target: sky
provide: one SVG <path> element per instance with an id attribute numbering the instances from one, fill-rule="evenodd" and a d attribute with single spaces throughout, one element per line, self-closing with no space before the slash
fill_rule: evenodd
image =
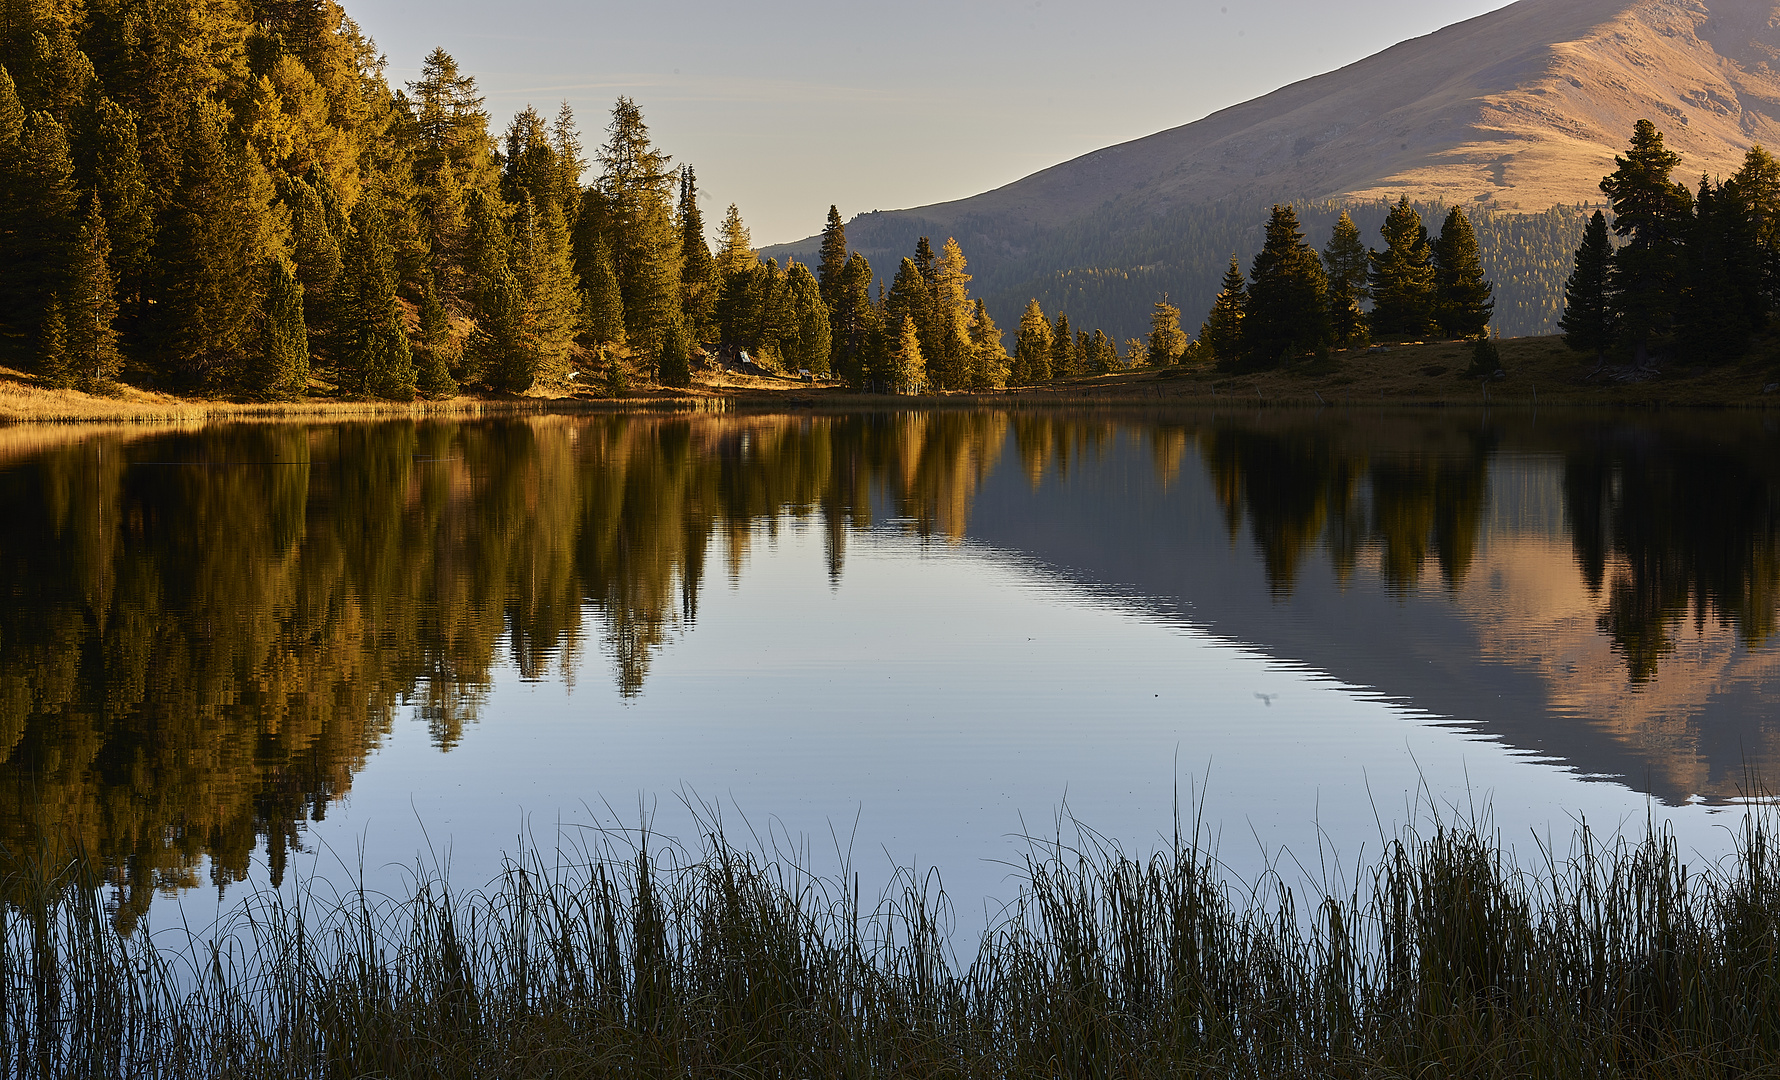
<path id="1" fill-rule="evenodd" d="M 392 85 L 415 79 L 422 56 L 440 45 L 477 79 L 497 129 L 528 103 L 550 116 L 565 99 L 575 112 L 589 151 L 601 144 L 613 102 L 622 94 L 637 101 L 659 149 L 696 168 L 707 225 L 713 227 L 729 202 L 737 204 L 757 246 L 793 241 L 820 231 L 831 203 L 845 216 L 969 197 L 1093 150 L 1179 125 L 1503 5 L 1499 0 L 1174 0 L 911 0 L 889 5 L 809 0 L 577 3 L 572 0 L 343 0 L 347 10 L 388 58 Z"/>

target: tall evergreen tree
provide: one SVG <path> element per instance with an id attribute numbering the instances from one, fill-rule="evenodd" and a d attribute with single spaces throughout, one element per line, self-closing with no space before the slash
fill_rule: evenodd
<path id="1" fill-rule="evenodd" d="M 1464 212 L 1456 206 L 1449 211 L 1433 247 L 1433 263 L 1435 271 L 1435 315 L 1444 335 L 1449 338 L 1470 339 L 1484 335 L 1494 308 L 1492 283 L 1485 280 L 1474 230 Z"/>
<path id="2" fill-rule="evenodd" d="M 102 387 L 116 378 L 122 366 L 117 346 L 115 276 L 111 267 L 111 248 L 99 200 L 93 197 L 70 264 L 63 308 L 66 321 L 67 359 L 80 385 L 90 388 Z"/>
<path id="3" fill-rule="evenodd" d="M 1242 333 L 1242 326 L 1247 304 L 1246 281 L 1236 257 L 1232 255 L 1230 264 L 1222 280 L 1222 287 L 1200 331 L 1199 339 L 1210 351 L 1217 365 L 1223 370 L 1233 370 L 1241 366 L 1246 356 Z"/>
<path id="4" fill-rule="evenodd" d="M 584 288 L 581 320 L 583 339 L 591 346 L 600 349 L 617 349 L 623 345 L 625 338 L 622 298 L 609 250 L 601 239 L 597 244 L 590 268 L 583 278 Z"/>
<path id="5" fill-rule="evenodd" d="M 831 205 L 822 235 L 818 267 L 818 279 L 823 300 L 832 309 L 838 305 L 842 274 L 848 254 L 844 224 L 836 206 Z"/>
<path id="6" fill-rule="evenodd" d="M 819 282 L 806 266 L 800 263 L 793 263 L 788 273 L 786 289 L 789 317 L 786 332 L 780 344 L 781 354 L 789 371 L 809 370 L 818 375 L 827 375 L 831 351 L 829 312 L 822 299 Z"/>
<path id="7" fill-rule="evenodd" d="M 1762 304 L 1758 317 L 1758 326 L 1780 305 L 1780 162 L 1757 143 L 1749 149 L 1739 170 L 1724 186 L 1726 195 L 1737 201 L 1746 220 L 1758 263 L 1757 273 Z"/>
<path id="8" fill-rule="evenodd" d="M 652 362 L 657 362 L 666 327 L 680 316 L 680 235 L 674 226 L 672 195 L 676 175 L 668 167 L 671 159 L 654 147 L 639 109 L 629 97 L 618 98 L 599 157 L 603 169 L 599 185 L 604 194 L 610 221 L 609 240 L 624 302 L 627 337 L 632 348 L 640 351 Z"/>
<path id="9" fill-rule="evenodd" d="M 66 326 L 63 309 L 59 296 L 52 294 L 47 301 L 37 329 L 37 336 L 34 345 L 37 356 L 37 369 L 44 383 L 53 388 L 72 388 L 79 381 L 78 372 L 68 352 Z"/>
<path id="10" fill-rule="evenodd" d="M 1404 196 L 1389 214 L 1380 231 L 1386 243 L 1384 250 L 1371 253 L 1370 293 L 1374 304 L 1370 318 L 1371 333 L 1375 340 L 1420 339 L 1435 329 L 1436 283 L 1432 249 L 1419 214 Z"/>
<path id="11" fill-rule="evenodd" d="M 983 300 L 979 298 L 973 303 L 973 314 L 970 330 L 971 361 L 969 388 L 981 391 L 1005 385 L 1008 375 L 1009 358 L 1002 341 L 1003 333 L 995 324 Z"/>
<path id="12" fill-rule="evenodd" d="M 301 284 L 306 326 L 327 336 L 332 333 L 331 316 L 334 306 L 333 291 L 340 277 L 343 264 L 339 237 L 334 232 L 321 196 L 314 187 L 302 180 L 289 180 L 285 199 L 291 222 L 291 255 L 295 262 L 295 271 Z"/>
<path id="13" fill-rule="evenodd" d="M 923 275 L 917 262 L 905 256 L 892 280 L 885 304 L 886 325 L 900 328 L 905 317 L 912 320 L 919 334 L 924 327 L 931 327 L 933 299 L 929 283 Z M 923 336 L 924 349 L 927 339 Z"/>
<path id="14" fill-rule="evenodd" d="M 419 79 L 407 85 L 413 104 L 419 146 L 415 164 L 420 176 L 438 176 L 441 165 L 449 165 L 453 178 L 465 188 L 492 191 L 497 180 L 496 154 L 488 130 L 488 116 L 474 78 L 461 73 L 453 56 L 437 47 L 423 60 Z"/>
<path id="15" fill-rule="evenodd" d="M 396 252 L 391 240 L 388 216 L 376 197 L 366 197 L 352 211 L 352 234 L 345 253 L 334 321 L 341 348 L 336 360 L 336 376 L 342 389 L 350 393 L 397 400 L 411 399 L 415 390 L 415 369 L 396 294 L 399 281 Z"/>
<path id="16" fill-rule="evenodd" d="M 17 366 L 28 366 L 50 298 L 66 289 L 71 250 L 78 234 L 79 218 L 71 152 L 65 129 L 52 113 L 39 111 L 19 119 L 19 111 L 4 99 L 6 87 L 0 83 L 0 327 L 7 335 L 0 343 L 0 355 Z"/>
<path id="17" fill-rule="evenodd" d="M 94 130 L 86 141 L 93 149 L 83 171 L 91 178 L 87 183 L 103 204 L 112 253 L 112 269 L 118 283 L 118 296 L 139 315 L 155 238 L 154 199 L 148 187 L 140 152 L 136 115 L 110 99 L 101 96 L 93 113 Z"/>
<path id="18" fill-rule="evenodd" d="M 265 302 L 258 353 L 247 380 L 254 395 L 267 400 L 287 400 L 301 397 L 306 391 L 309 368 L 308 332 L 304 320 L 303 287 L 288 259 L 275 258 L 267 260 Z"/>
<path id="19" fill-rule="evenodd" d="M 1579 352 L 1591 352 L 1603 359 L 1613 339 L 1613 299 L 1611 291 L 1612 247 L 1604 214 L 1597 209 L 1586 227 L 1582 244 L 1576 252 L 1574 268 L 1565 285 L 1565 311 L 1560 323 L 1568 347 Z"/>
<path id="20" fill-rule="evenodd" d="M 677 215 L 681 241 L 681 296 L 684 325 L 694 341 L 705 341 L 715 328 L 715 311 L 721 285 L 716 264 L 706 239 L 693 168 L 689 164 L 681 170 L 680 195 Z"/>
<path id="21" fill-rule="evenodd" d="M 531 385 L 533 365 L 527 338 L 524 296 L 519 280 L 507 267 L 499 267 L 484 283 L 479 293 L 476 322 L 467 351 L 471 366 L 492 388 L 516 394 Z"/>
<path id="22" fill-rule="evenodd" d="M 870 291 L 873 275 L 868 261 L 858 252 L 849 255 L 841 270 L 836 290 L 836 299 L 831 312 L 831 367 L 833 372 L 851 387 L 863 387 L 866 378 L 864 356 L 867 330 L 874 313 Z"/>
<path id="23" fill-rule="evenodd" d="M 1052 381 L 1050 361 L 1053 330 L 1038 301 L 1035 297 L 1030 301 L 1023 313 L 1017 334 L 1013 368 L 1011 381 L 1017 385 L 1040 385 Z"/>
<path id="24" fill-rule="evenodd" d="M 413 342 L 416 365 L 416 390 L 425 397 L 439 399 L 453 397 L 459 389 L 451 371 L 461 362 L 460 350 L 452 336 L 448 314 L 439 295 L 433 275 L 426 274 L 422 282 L 423 290 L 418 312 L 418 334 Z"/>
<path id="25" fill-rule="evenodd" d="M 1626 155 L 1615 157 L 1616 169 L 1601 181 L 1601 190 L 1610 198 L 1614 215 L 1613 230 L 1626 241 L 1613 254 L 1613 268 L 1616 330 L 1628 341 L 1637 364 L 1646 362 L 1651 337 L 1669 331 L 1682 265 L 1681 247 L 1691 214 L 1691 198 L 1686 188 L 1672 181 L 1671 174 L 1681 158 L 1664 147 L 1662 135 L 1649 120 L 1639 120 Z"/>
<path id="26" fill-rule="evenodd" d="M 1678 338 L 1690 357 L 1712 364 L 1740 358 L 1747 350 L 1761 308 L 1759 270 L 1753 234 L 1741 201 L 1701 176 L 1694 217 L 1684 242 L 1683 272 L 1674 315 Z"/>
<path id="27" fill-rule="evenodd" d="M 555 201 L 545 201 L 540 207 L 527 198 L 521 205 L 515 223 L 512 262 L 524 299 L 530 377 L 521 387 L 515 374 L 505 387 L 516 392 L 536 386 L 559 387 L 568 372 L 580 303 L 572 266 L 568 235 Z"/>
<path id="28" fill-rule="evenodd" d="M 1370 299 L 1369 276 L 1369 257 L 1359 229 L 1345 209 L 1333 229 L 1330 241 L 1322 255 L 1327 276 L 1331 338 L 1336 345 L 1347 347 L 1364 342 L 1368 322 L 1361 306 Z"/>
<path id="29" fill-rule="evenodd" d="M 1149 366 L 1158 368 L 1172 365 L 1178 362 L 1186 349 L 1188 337 L 1180 328 L 1180 309 L 1169 303 L 1166 295 L 1154 304 L 1152 316 L 1152 327 L 1147 344 Z"/>
<path id="30" fill-rule="evenodd" d="M 151 309 L 150 353 L 161 370 L 183 385 L 232 385 L 256 337 L 256 324 L 263 310 L 264 260 L 283 248 L 278 221 L 271 212 L 273 187 L 258 159 L 227 131 L 227 112 L 222 106 L 200 101 L 189 108 L 181 141 L 182 160 L 179 181 L 162 219 L 156 250 L 156 303 Z"/>
<path id="31" fill-rule="evenodd" d="M 658 368 L 658 380 L 662 386 L 683 388 L 691 385 L 690 351 L 686 335 L 678 320 L 672 320 L 664 331 Z"/>
<path id="32" fill-rule="evenodd" d="M 1066 378 L 1080 373 L 1072 370 L 1074 337 L 1066 314 L 1059 311 L 1053 327 L 1051 363 L 1051 370 L 1054 378 Z"/>
<path id="33" fill-rule="evenodd" d="M 1267 228 L 1264 243 L 1251 268 L 1247 307 L 1243 324 L 1243 341 L 1252 364 L 1269 368 L 1315 348 L 1328 339 L 1325 275 L 1318 254 L 1306 244 L 1291 204 L 1275 204 Z"/>

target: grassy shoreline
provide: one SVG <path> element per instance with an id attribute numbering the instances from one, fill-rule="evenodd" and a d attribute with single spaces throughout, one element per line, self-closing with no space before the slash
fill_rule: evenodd
<path id="1" fill-rule="evenodd" d="M 1203 368 L 1132 372 L 1060 381 L 1046 386 L 979 393 L 950 393 L 895 397 L 854 392 L 832 384 L 808 386 L 791 379 L 737 377 L 698 380 L 687 390 L 649 389 L 615 399 L 586 392 L 554 397 L 487 397 L 462 395 L 448 399 L 399 402 L 314 398 L 292 402 L 252 402 L 178 396 L 121 386 L 111 397 L 46 388 L 24 373 L 0 368 L 0 423 L 93 422 L 157 423 L 226 420 L 333 420 L 439 416 L 468 417 L 528 414 L 649 410 L 723 410 L 1135 406 L 1456 407 L 1520 408 L 1546 406 L 1665 408 L 1780 408 L 1780 369 L 1770 348 L 1759 349 L 1743 362 L 1706 369 L 1664 361 L 1644 371 L 1597 365 L 1564 347 L 1560 336 L 1500 340 L 1504 378 L 1483 380 L 1467 377 L 1471 346 L 1461 342 L 1408 343 L 1334 353 L 1329 359 L 1271 371 L 1235 375 Z"/>
<path id="2" fill-rule="evenodd" d="M 73 868 L 13 876 L 0 917 L 0 1065 L 14 1075 L 336 1077 L 1466 1077 L 1774 1076 L 1780 1069 L 1780 812 L 1763 803 L 1748 807 L 1737 853 L 1723 864 L 1689 867 L 1666 832 L 1605 842 L 1581 829 L 1567 854 L 1543 849 L 1524 867 L 1483 822 L 1402 831 L 1354 880 L 1299 894 L 1274 877 L 1246 891 L 1230 886 L 1203 837 L 1188 837 L 1140 862 L 1103 843 L 1035 846 L 1018 902 L 962 959 L 946 932 L 947 901 L 930 877 L 904 874 L 869 908 L 845 868 L 832 878 L 730 846 L 714 826 L 700 852 L 606 835 L 598 848 L 521 855 L 485 890 L 465 893 L 423 873 L 408 895 L 258 893 L 221 931 L 177 955 L 110 931 L 102 892 Z"/>

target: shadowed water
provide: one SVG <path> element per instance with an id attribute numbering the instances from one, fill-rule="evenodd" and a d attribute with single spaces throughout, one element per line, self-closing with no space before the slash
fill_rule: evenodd
<path id="1" fill-rule="evenodd" d="M 1227 864 L 1249 879 L 1288 858 L 1314 874 L 1319 842 L 1347 858 L 1420 800 L 1450 810 L 1489 800 L 1508 832 L 1569 831 L 1572 816 L 1640 821 L 1653 798 L 1702 851 L 1720 851 L 1709 811 L 1774 769 L 1778 432 L 1763 417 L 1275 413 L 1230 415 L 992 413 L 556 418 L 503 421 L 0 431 L 0 560 L 0 835 L 15 866 L 81 851 L 113 882 L 118 924 L 130 928 L 160 893 L 303 873 L 342 880 L 426 853 L 482 873 L 528 829 L 547 845 L 559 824 L 697 829 L 674 796 L 720 801 L 766 842 L 939 867 L 964 908 L 1005 892 L 1005 866 L 1022 833 L 1051 831 L 1060 805 L 1135 850 L 1170 832 L 1179 800 L 1200 801 L 1228 838 Z"/>

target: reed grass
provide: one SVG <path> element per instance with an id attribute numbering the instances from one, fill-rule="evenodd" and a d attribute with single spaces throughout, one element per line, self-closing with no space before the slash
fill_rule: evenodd
<path id="1" fill-rule="evenodd" d="M 1138 861 L 1105 844 L 1034 847 L 1019 898 L 964 961 L 951 948 L 947 900 L 933 879 L 904 872 L 876 902 L 862 907 L 856 876 L 814 877 L 796 861 L 737 849 L 716 830 L 693 852 L 649 839 L 514 856 L 488 888 L 461 893 L 440 873 L 419 874 L 404 897 L 329 893 L 321 882 L 255 895 L 217 931 L 174 950 L 110 930 L 101 890 L 74 865 L 15 877 L 0 925 L 0 1065 L 15 1076 L 368 1077 L 1742 1077 L 1780 1073 L 1780 821 L 1769 804 L 1747 811 L 1733 857 L 1689 867 L 1671 834 L 1652 824 L 1634 840 L 1577 832 L 1567 852 L 1543 850 L 1525 867 L 1485 826 L 1442 824 L 1399 832 L 1347 887 L 1292 889 L 1275 876 L 1252 890 L 1231 884 L 1202 835 Z"/>

